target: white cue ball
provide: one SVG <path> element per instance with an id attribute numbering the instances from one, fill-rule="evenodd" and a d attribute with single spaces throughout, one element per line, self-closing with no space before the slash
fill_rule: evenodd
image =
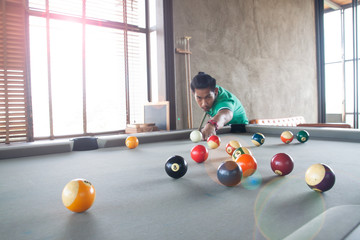
<path id="1" fill-rule="evenodd" d="M 202 133 L 200 131 L 196 130 L 195 130 L 191 132 L 190 137 L 191 141 L 195 143 L 200 142 L 202 139 Z"/>

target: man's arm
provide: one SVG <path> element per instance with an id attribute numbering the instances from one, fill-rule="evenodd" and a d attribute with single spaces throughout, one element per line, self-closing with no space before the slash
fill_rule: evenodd
<path id="1" fill-rule="evenodd" d="M 213 122 L 217 124 L 217 129 L 221 129 L 223 127 L 229 122 L 232 120 L 233 116 L 233 112 L 228 109 L 222 109 L 212 118 L 211 119 Z M 207 123 L 202 130 L 203 140 L 207 140 L 208 137 L 216 134 L 216 127 L 214 124 L 208 123 Z"/>

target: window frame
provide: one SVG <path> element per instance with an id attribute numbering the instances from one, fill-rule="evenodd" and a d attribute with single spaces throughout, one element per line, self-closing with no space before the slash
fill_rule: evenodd
<path id="1" fill-rule="evenodd" d="M 131 124 L 130 119 L 131 117 L 129 83 L 129 70 L 128 61 L 129 57 L 127 51 L 127 39 L 128 41 L 127 33 L 130 32 L 145 34 L 146 40 L 146 62 L 148 91 L 147 89 L 148 97 L 148 101 L 151 101 L 151 70 L 150 61 L 151 57 L 150 52 L 150 36 L 151 30 L 149 27 L 149 4 L 148 0 L 145 0 L 145 29 L 131 24 L 127 24 L 126 13 L 127 5 L 127 1 L 123 1 L 123 5 L 124 17 L 123 22 L 105 21 L 94 19 L 88 19 L 85 15 L 85 0 L 83 0 L 83 9 L 82 16 L 73 16 L 65 15 L 49 11 L 49 0 L 46 0 L 46 7 L 45 12 L 27 8 L 27 20 L 31 16 L 45 18 L 47 22 L 51 19 L 61 20 L 79 23 L 83 25 L 83 32 L 86 25 L 91 25 L 105 27 L 124 31 L 124 46 L 125 81 L 126 105 L 126 124 Z M 107 131 L 92 133 L 87 132 L 86 96 L 86 90 L 85 86 L 86 82 L 86 75 L 84 71 L 84 65 L 86 65 L 85 61 L 84 50 L 83 51 L 83 95 L 83 133 L 58 136 L 54 135 L 54 129 L 51 108 L 50 106 L 50 115 L 49 119 L 50 123 L 50 131 L 49 136 L 41 137 L 33 137 L 32 140 L 37 140 L 52 139 L 94 135 L 109 134 L 114 134 L 125 133 L 125 129 L 121 129 L 113 131 Z M 48 75 L 49 73 L 48 81 L 51 85 L 50 69 L 49 56 L 48 59 Z M 82 36 L 84 46 L 85 37 L 84 32 Z M 47 35 L 49 31 L 49 23 L 47 23 Z M 28 41 L 28 50 L 30 47 Z M 49 100 L 51 102 L 51 95 Z"/>
<path id="2" fill-rule="evenodd" d="M 342 58 L 337 61 L 327 62 L 324 57 L 321 61 L 321 65 L 320 67 L 324 69 L 332 64 L 342 64 L 342 78 L 344 89 L 344 108 L 342 114 L 342 118 L 343 122 L 347 122 L 347 116 L 353 116 L 353 123 L 352 121 L 353 128 L 358 129 L 359 127 L 359 109 L 358 104 L 359 104 L 358 67 L 359 56 L 358 55 L 358 40 L 359 42 L 358 33 L 358 15 L 357 17 L 358 9 L 358 1 L 353 0 L 351 4 L 347 4 L 340 6 L 335 11 L 340 11 L 341 19 L 341 38 Z M 345 30 L 345 11 L 351 8 L 352 14 L 352 29 L 353 33 L 352 44 L 353 54 L 350 58 L 345 55 L 346 51 Z M 325 50 L 324 41 L 325 36 L 324 29 L 324 14 L 334 11 L 335 10 L 329 9 L 325 11 L 322 7 L 322 9 L 316 9 L 316 12 L 320 14 L 316 17 L 316 21 L 322 21 L 321 26 L 323 31 L 317 31 L 317 38 L 323 38 L 322 46 L 321 44 L 317 46 L 318 50 L 318 53 L 322 51 L 324 55 Z M 353 86 L 353 92 L 351 97 L 353 98 L 353 112 L 349 112 L 347 106 L 349 103 L 349 98 L 347 94 L 347 86 L 350 81 Z M 346 67 L 350 62 L 353 66 L 352 71 L 352 79 L 346 77 L 347 73 Z M 325 93 L 325 75 L 323 75 L 322 78 L 318 78 L 319 85 Z M 325 110 L 325 96 L 323 99 L 322 96 L 319 99 L 320 104 L 323 105 Z M 326 113 L 326 109 L 323 115 L 325 119 Z M 323 0 L 319 0 L 318 2 L 323 2 Z"/>

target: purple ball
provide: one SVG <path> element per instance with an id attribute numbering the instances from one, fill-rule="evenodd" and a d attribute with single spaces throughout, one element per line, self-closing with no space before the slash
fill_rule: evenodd
<path id="1" fill-rule="evenodd" d="M 319 192 L 324 192 L 329 190 L 334 186 L 335 182 L 335 175 L 332 169 L 328 166 L 326 164 L 318 163 L 319 164 L 314 164 L 310 166 L 307 170 L 305 174 L 305 180 L 308 186 L 313 190 Z"/>

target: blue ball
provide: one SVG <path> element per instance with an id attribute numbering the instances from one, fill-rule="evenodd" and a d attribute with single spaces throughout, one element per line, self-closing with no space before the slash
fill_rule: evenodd
<path id="1" fill-rule="evenodd" d="M 261 133 L 255 133 L 252 137 L 252 141 L 254 145 L 258 147 L 262 145 L 265 141 L 265 136 Z"/>

